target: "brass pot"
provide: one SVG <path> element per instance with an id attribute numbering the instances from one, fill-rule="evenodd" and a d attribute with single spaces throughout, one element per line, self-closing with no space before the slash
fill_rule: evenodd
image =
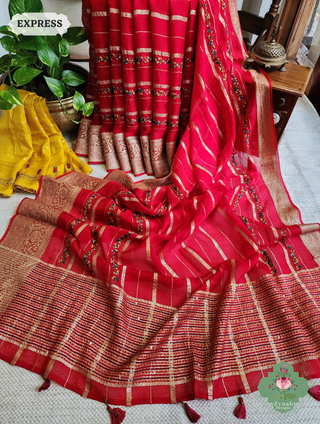
<path id="1" fill-rule="evenodd" d="M 287 63 L 288 63 L 286 55 L 285 48 L 281 44 L 277 43 L 274 37 L 270 42 L 268 41 L 259 42 L 258 44 L 253 47 L 250 54 L 251 58 L 257 63 L 266 67 L 267 68 L 277 68 L 281 67 Z"/>
<path id="2" fill-rule="evenodd" d="M 63 109 L 59 101 L 46 101 L 47 106 L 51 116 L 59 128 L 61 132 L 65 132 L 69 131 L 76 130 L 79 125 L 71 121 Z M 73 107 L 73 97 L 69 97 L 61 101 L 64 107 L 71 116 L 72 119 L 76 121 L 80 121 L 82 112 L 76 112 Z"/>
<path id="3" fill-rule="evenodd" d="M 52 117 L 58 126 L 61 132 L 65 132 L 75 130 L 78 128 L 78 124 L 76 124 L 69 119 L 62 107 L 59 101 L 46 101 L 47 106 Z M 68 98 L 62 99 L 62 103 L 64 107 L 71 116 L 72 119 L 76 121 L 80 121 L 81 119 L 82 112 L 76 112 L 73 107 L 73 96 Z M 80 75 L 86 82 L 89 74 L 86 69 L 76 64 L 69 63 L 66 65 L 66 69 L 73 71 Z M 85 87 L 81 92 L 81 94 L 85 95 Z"/>
<path id="4" fill-rule="evenodd" d="M 61 131 L 61 132 L 65 132 L 75 130 L 78 128 L 78 124 L 76 124 L 69 119 L 58 100 L 54 101 L 50 101 L 46 100 L 46 104 L 53 119 L 56 123 Z M 82 112 L 76 112 L 73 107 L 73 96 L 68 98 L 62 99 L 62 103 L 64 107 L 71 116 L 72 119 L 76 121 L 80 121 L 81 119 Z M 66 69 L 71 70 L 79 74 L 86 82 L 89 74 L 88 71 L 84 68 L 76 64 L 69 63 L 66 65 Z M 3 83 L 8 84 L 8 75 L 9 74 L 5 73 L 0 76 L 0 85 Z M 81 92 L 81 94 L 85 95 L 85 87 Z"/>

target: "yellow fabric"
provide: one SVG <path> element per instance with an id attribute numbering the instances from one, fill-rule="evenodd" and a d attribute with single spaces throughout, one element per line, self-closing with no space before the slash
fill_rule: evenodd
<path id="1" fill-rule="evenodd" d="M 37 192 L 40 176 L 45 175 L 56 177 L 72 170 L 81 171 L 88 175 L 92 170 L 89 165 L 77 157 L 69 147 L 61 132 L 53 120 L 48 110 L 45 100 L 33 93 L 22 90 L 18 90 L 25 107 L 17 106 L 12 110 L 3 111 L 0 121 L 0 196 L 10 197 L 13 191 Z M 7 89 L 7 85 L 0 85 L 0 92 Z"/>

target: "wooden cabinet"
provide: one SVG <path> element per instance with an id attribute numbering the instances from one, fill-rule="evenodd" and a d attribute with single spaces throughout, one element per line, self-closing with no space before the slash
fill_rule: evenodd
<path id="1" fill-rule="evenodd" d="M 281 137 L 299 97 L 302 97 L 305 92 L 306 88 L 312 72 L 312 69 L 290 62 L 286 66 L 287 72 L 280 72 L 276 70 L 269 71 L 268 74 L 272 85 L 273 97 L 273 105 L 275 117 L 277 122 L 275 125 L 278 143 L 279 143 Z"/>

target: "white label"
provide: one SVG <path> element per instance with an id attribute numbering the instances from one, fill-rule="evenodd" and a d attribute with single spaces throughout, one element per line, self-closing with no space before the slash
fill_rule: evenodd
<path id="1" fill-rule="evenodd" d="M 50 36 L 58 34 L 63 35 L 71 25 L 66 15 L 49 12 L 50 13 L 26 13 L 14 15 L 9 25 L 15 33 L 19 34 L 28 35 L 34 35 Z"/>

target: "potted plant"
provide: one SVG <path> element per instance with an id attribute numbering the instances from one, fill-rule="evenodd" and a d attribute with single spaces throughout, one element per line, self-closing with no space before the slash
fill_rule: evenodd
<path id="1" fill-rule="evenodd" d="M 82 94 L 85 89 L 88 72 L 84 69 L 70 62 L 70 45 L 76 45 L 86 40 L 85 32 L 83 27 L 71 27 L 62 36 L 58 34 L 53 36 L 29 36 L 15 33 L 10 26 L 1 26 L 0 31 L 2 35 L 1 45 L 8 53 L 0 58 L 0 73 L 6 73 L 1 82 L 8 83 L 8 91 L 2 91 L 0 97 L 0 109 L 10 110 L 18 104 L 22 104 L 17 88 L 26 89 L 46 98 L 49 110 L 62 131 L 70 130 L 73 124 L 77 124 L 82 112 L 84 116 L 89 116 L 93 110 L 93 102 L 86 103 Z M 9 12 L 11 20 L 15 14 L 43 12 L 42 0 L 31 0 L 24 2 L 17 0 L 9 0 Z"/>

